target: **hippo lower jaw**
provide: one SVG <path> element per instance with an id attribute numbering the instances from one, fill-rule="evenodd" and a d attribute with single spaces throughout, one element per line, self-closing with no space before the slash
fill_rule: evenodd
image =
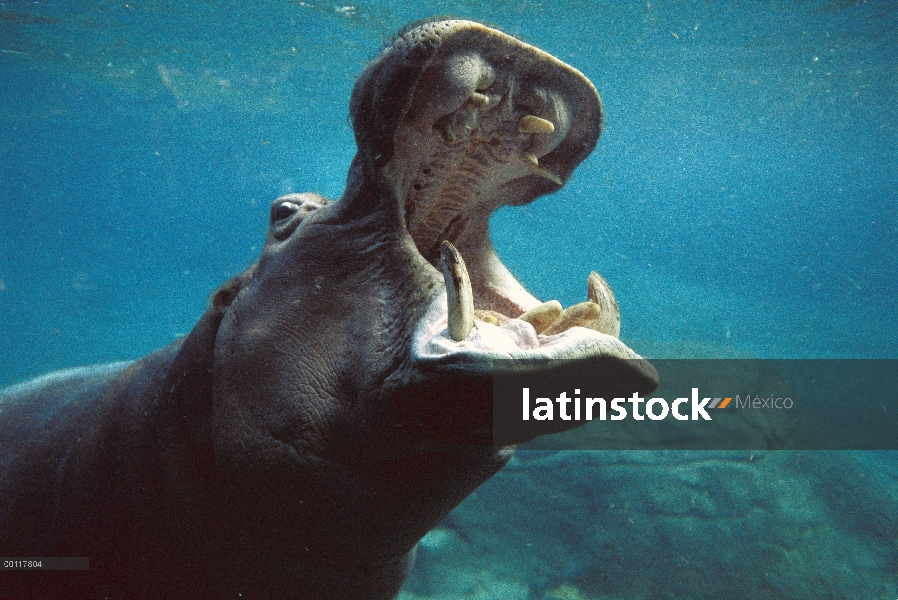
<path id="1" fill-rule="evenodd" d="M 473 291 L 468 277 L 453 277 L 444 270 L 446 295 L 438 293 L 429 312 L 420 323 L 416 338 L 415 355 L 421 360 L 456 357 L 464 353 L 477 360 L 531 359 L 539 358 L 573 359 L 596 355 L 611 355 L 623 359 L 641 359 L 638 355 L 617 339 L 616 335 L 599 330 L 610 319 L 601 306 L 593 300 L 576 305 L 564 311 L 557 301 L 547 302 L 514 318 L 497 312 L 473 309 Z M 595 297 L 593 285 L 598 279 L 606 286 L 600 291 L 611 301 L 604 307 L 619 323 L 619 314 L 611 291 L 599 275 L 594 272 L 590 278 L 590 297 Z M 459 264 L 464 270 L 464 263 L 459 256 Z"/>

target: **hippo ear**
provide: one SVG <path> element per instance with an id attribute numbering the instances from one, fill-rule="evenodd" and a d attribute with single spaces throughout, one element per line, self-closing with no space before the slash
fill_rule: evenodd
<path id="1" fill-rule="evenodd" d="M 247 270 L 224 283 L 213 295 L 211 301 L 212 305 L 210 311 L 219 313 L 219 320 L 227 308 L 228 308 L 242 288 L 246 286 L 251 280 L 254 274 L 256 267 L 256 263 L 247 269 Z"/>
<path id="2" fill-rule="evenodd" d="M 185 453 L 191 460 L 176 463 L 188 465 L 196 472 L 184 476 L 194 478 L 187 480 L 200 481 L 214 473 L 214 456 L 212 448 L 211 433 L 208 428 L 213 404 L 213 368 L 216 336 L 224 314 L 241 289 L 250 282 L 256 268 L 255 264 L 244 272 L 225 283 L 213 294 L 211 305 L 188 336 L 183 340 L 167 374 L 160 397 L 163 408 L 172 418 L 165 421 L 174 425 L 163 433 L 167 453 Z"/>

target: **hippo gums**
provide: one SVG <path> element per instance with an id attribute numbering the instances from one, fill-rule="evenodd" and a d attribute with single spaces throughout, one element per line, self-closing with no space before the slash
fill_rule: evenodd
<path id="1" fill-rule="evenodd" d="M 333 202 L 315 194 L 290 194 L 273 202 L 266 244 L 256 264 L 221 287 L 190 335 L 136 362 L 67 370 L 7 389 L 0 396 L 0 443 L 5 457 L 0 472 L 0 554 L 9 557 L 89 557 L 89 570 L 0 573 L 0 597 L 231 598 L 394 599 L 413 564 L 416 542 L 509 460 L 513 447 L 492 447 L 492 360 L 541 358 L 600 359 L 611 374 L 606 392 L 625 384 L 645 394 L 658 384 L 653 368 L 617 339 L 620 321 L 612 292 L 597 273 L 588 278 L 589 301 L 563 311 L 557 301 L 543 303 L 527 292 L 499 260 L 488 235 L 489 216 L 502 205 L 522 205 L 560 188 L 596 144 L 602 123 L 598 92 L 580 72 L 532 46 L 476 22 L 428 21 L 404 31 L 366 69 L 353 89 L 350 110 L 358 148 L 342 198 Z"/>

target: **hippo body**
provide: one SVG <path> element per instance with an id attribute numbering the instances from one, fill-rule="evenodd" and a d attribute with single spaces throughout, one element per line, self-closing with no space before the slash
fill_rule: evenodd
<path id="1" fill-rule="evenodd" d="M 416 542 L 509 459 L 514 447 L 492 447 L 491 363 L 494 359 L 523 358 L 599 359 L 612 366 L 608 388 L 650 392 L 657 384 L 655 371 L 616 337 L 619 319 L 612 292 L 598 274 L 588 280 L 591 302 L 562 311 L 557 302 L 544 304 L 529 294 L 502 264 L 489 241 L 488 218 L 499 206 L 525 204 L 560 187 L 597 143 L 602 113 L 596 89 L 577 71 L 545 53 L 490 28 L 466 21 L 429 21 L 403 32 L 367 69 L 352 92 L 351 113 L 358 147 L 341 200 L 333 202 L 314 194 L 291 194 L 274 201 L 266 244 L 257 263 L 221 287 L 191 334 L 136 362 L 61 372 L 0 392 L 0 546 L 5 556 L 90 557 L 89 570 L 0 573 L 0 596 L 363 599 L 395 598 L 413 562 Z"/>

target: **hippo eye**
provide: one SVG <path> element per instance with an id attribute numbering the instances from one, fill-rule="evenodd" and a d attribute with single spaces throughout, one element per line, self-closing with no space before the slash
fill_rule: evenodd
<path id="1" fill-rule="evenodd" d="M 282 241 L 291 236 L 304 221 L 308 215 L 323 206 L 327 205 L 330 201 L 315 193 L 303 193 L 301 194 L 290 194 L 276 199 L 272 204 L 270 210 L 270 233 L 274 240 Z"/>
<path id="2" fill-rule="evenodd" d="M 292 202 L 282 202 L 273 207 L 271 218 L 273 223 L 289 218 L 299 210 L 300 206 Z"/>

